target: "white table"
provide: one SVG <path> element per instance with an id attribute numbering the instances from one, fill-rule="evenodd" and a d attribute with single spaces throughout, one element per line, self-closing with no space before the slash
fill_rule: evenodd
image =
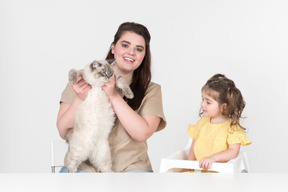
<path id="1" fill-rule="evenodd" d="M 24 173 L 16 174 L 9 173 L 5 174 L 1 173 L 0 176 L 0 192 L 19 191 L 40 192 L 47 191 L 51 192 L 64 191 L 75 192 L 73 191 L 82 192 L 98 191 L 102 192 L 107 191 L 116 192 L 120 191 L 147 192 L 162 192 L 173 191 L 177 192 L 190 191 L 219 191 L 223 192 L 227 191 L 232 192 L 242 192 L 251 191 L 255 192 L 262 191 L 288 192 L 288 174 L 217 174 L 209 173 L 205 174 L 189 173 L 165 173 L 161 174 L 157 173 L 106 173 L 90 174 L 86 173 L 82 174 L 51 174 L 47 173 L 43 174 L 28 174 Z"/>

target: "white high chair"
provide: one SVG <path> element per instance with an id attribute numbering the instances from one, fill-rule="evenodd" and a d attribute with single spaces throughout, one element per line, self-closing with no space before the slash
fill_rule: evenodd
<path id="1" fill-rule="evenodd" d="M 160 173 L 171 172 L 181 172 L 181 170 L 188 169 L 194 169 L 196 173 L 201 173 L 201 169 L 202 170 L 199 166 L 199 161 L 195 161 L 187 160 L 188 158 L 190 148 L 192 143 L 192 139 L 190 139 L 187 146 L 184 149 L 177 152 L 169 158 L 165 158 L 161 159 L 160 169 L 159 171 Z M 209 171 L 216 171 L 220 173 L 246 173 L 250 172 L 250 170 L 248 162 L 247 153 L 245 152 L 239 152 L 239 154 L 236 158 L 229 161 L 225 163 L 213 163 Z"/>
<path id="2" fill-rule="evenodd" d="M 51 141 L 51 169 L 52 173 L 56 173 L 55 172 L 57 168 L 57 173 L 64 165 L 64 158 L 68 148 L 68 145 L 66 141 L 62 140 L 55 140 Z"/>

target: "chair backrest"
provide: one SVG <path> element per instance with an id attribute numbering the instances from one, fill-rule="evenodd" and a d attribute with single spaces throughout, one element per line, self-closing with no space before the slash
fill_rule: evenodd
<path id="1" fill-rule="evenodd" d="M 51 169 L 52 173 L 55 173 L 56 169 L 58 171 L 60 168 L 64 166 L 64 158 L 68 148 L 68 145 L 66 141 L 62 140 L 55 140 L 51 141 Z"/>
<path id="2" fill-rule="evenodd" d="M 226 163 L 232 163 L 233 165 L 233 169 L 234 173 L 248 173 L 250 172 L 250 168 L 249 166 L 247 153 L 244 151 L 240 151 L 237 158 L 231 160 Z"/>

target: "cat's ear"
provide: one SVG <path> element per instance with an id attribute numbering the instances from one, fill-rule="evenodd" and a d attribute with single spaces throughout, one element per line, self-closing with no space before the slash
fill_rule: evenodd
<path id="1" fill-rule="evenodd" d="M 69 83 L 73 84 L 76 83 L 79 73 L 79 71 L 75 69 L 71 69 L 69 72 Z"/>
<path id="2" fill-rule="evenodd" d="M 93 71 L 98 68 L 102 66 L 102 64 L 95 60 L 96 61 L 94 61 L 90 64 L 90 68 L 92 72 Z"/>
<path id="3" fill-rule="evenodd" d="M 111 64 L 116 60 L 114 59 L 111 59 L 107 60 L 108 63 Z"/>

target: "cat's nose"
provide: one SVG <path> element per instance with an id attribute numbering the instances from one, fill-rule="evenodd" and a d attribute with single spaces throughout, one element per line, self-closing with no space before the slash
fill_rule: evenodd
<path id="1" fill-rule="evenodd" d="M 113 71 L 110 67 L 106 66 L 105 68 L 106 68 L 105 72 L 106 70 L 106 74 L 107 78 L 111 78 L 113 75 Z"/>
<path id="2" fill-rule="evenodd" d="M 110 79 L 113 75 L 113 70 L 110 69 L 108 72 L 108 75 Z"/>

